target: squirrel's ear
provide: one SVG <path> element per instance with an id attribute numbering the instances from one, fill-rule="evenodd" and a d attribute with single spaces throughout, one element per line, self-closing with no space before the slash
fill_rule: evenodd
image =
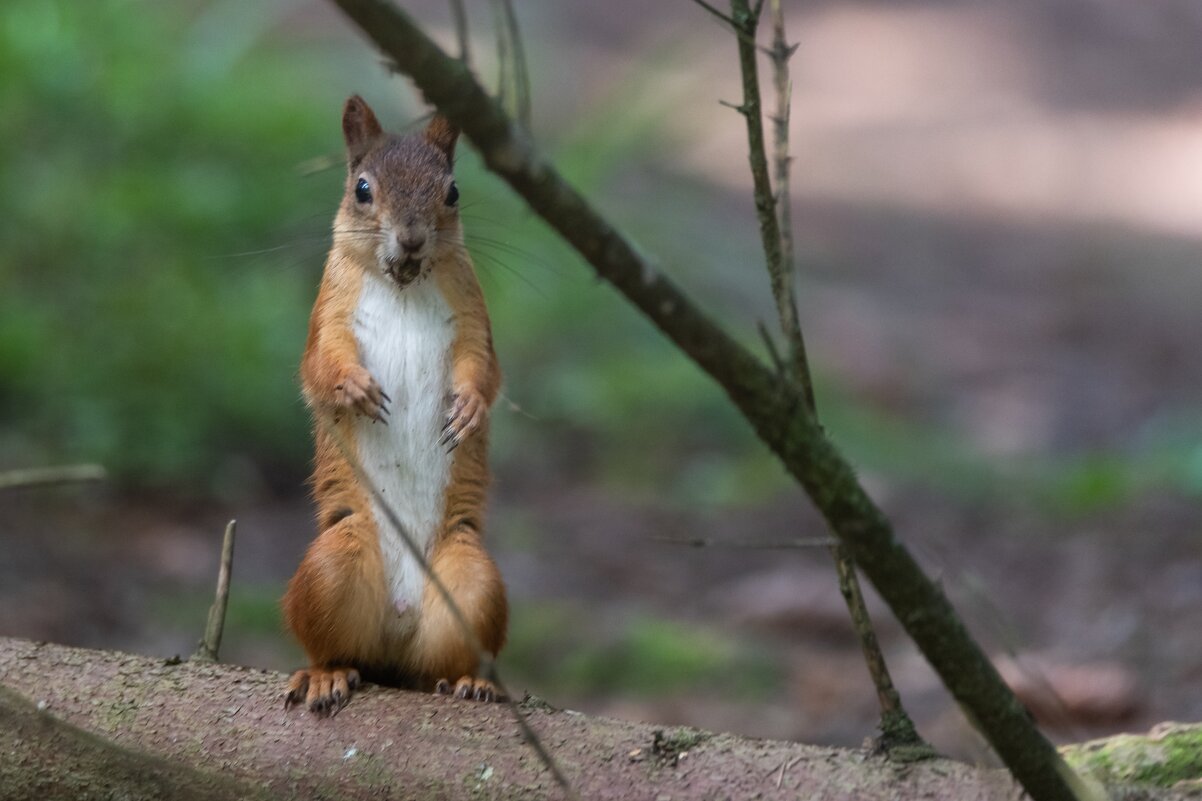
<path id="1" fill-rule="evenodd" d="M 459 133 L 458 129 L 445 117 L 439 113 L 435 113 L 425 131 L 425 139 L 439 149 L 446 155 L 448 164 L 453 163 L 454 149 Z"/>
<path id="2" fill-rule="evenodd" d="M 342 126 L 350 162 L 354 167 L 361 160 L 376 138 L 382 134 L 382 129 L 373 111 L 359 95 L 353 95 L 345 102 L 342 120 Z"/>

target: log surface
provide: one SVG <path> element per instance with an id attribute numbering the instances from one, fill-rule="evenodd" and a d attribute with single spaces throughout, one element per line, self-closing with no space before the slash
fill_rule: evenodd
<path id="1" fill-rule="evenodd" d="M 243 667 L 203 663 L 172 664 L 141 656 L 0 638 L 0 684 L 12 691 L 0 695 L 0 799 L 24 797 L 30 776 L 75 775 L 71 798 L 153 797 L 363 799 L 560 798 L 562 793 L 523 740 L 507 707 L 371 686 L 360 691 L 336 718 L 318 719 L 302 709 L 283 710 L 284 674 Z M 810 746 L 592 717 L 527 701 L 522 706 L 532 725 L 583 799 L 798 799 L 834 800 L 937 799 L 1012 801 L 1023 795 L 1006 773 L 939 759 L 901 765 L 854 750 Z M 189 793 L 162 789 L 191 786 Z"/>

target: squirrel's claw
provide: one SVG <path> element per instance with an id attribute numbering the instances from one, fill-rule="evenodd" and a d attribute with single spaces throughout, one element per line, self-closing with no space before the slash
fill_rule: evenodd
<path id="1" fill-rule="evenodd" d="M 486 679 L 465 675 L 453 684 L 446 678 L 438 679 L 434 689 L 435 694 L 452 696 L 459 699 L 480 701 L 487 703 L 504 700 L 504 697 L 496 686 Z"/>
<path id="2" fill-rule="evenodd" d="M 389 414 L 388 404 L 392 401 L 390 397 L 380 386 L 369 372 L 359 364 L 347 368 L 341 382 L 335 386 L 336 399 L 339 406 L 349 408 L 362 415 L 377 422 L 388 425 L 385 415 Z"/>
<path id="3" fill-rule="evenodd" d="M 351 696 L 360 683 L 360 677 L 357 669 L 348 668 L 320 669 L 314 668 L 296 671 L 289 680 L 285 695 L 285 709 L 287 710 L 303 701 L 311 713 L 321 717 L 335 717 L 349 702 Z"/>
<path id="4" fill-rule="evenodd" d="M 448 448 L 448 453 L 453 451 L 468 435 L 482 424 L 487 414 L 487 404 L 479 393 L 473 390 L 454 393 L 452 404 L 447 416 L 447 421 L 443 428 L 439 444 Z"/>

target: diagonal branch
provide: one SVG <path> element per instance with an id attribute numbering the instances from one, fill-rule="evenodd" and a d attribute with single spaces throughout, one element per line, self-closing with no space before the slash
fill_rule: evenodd
<path id="1" fill-rule="evenodd" d="M 427 99 L 459 127 L 478 149 L 487 167 L 502 178 L 608 282 L 619 291 L 721 386 L 755 431 L 802 486 L 944 682 L 1011 771 L 1036 801 L 1084 798 L 1086 789 L 1037 729 L 964 626 L 941 589 L 927 577 L 859 483 L 851 467 L 804 408 L 804 398 L 795 387 L 781 385 L 771 371 L 703 314 L 672 281 L 657 272 L 630 243 L 545 161 L 460 62 L 444 53 L 404 12 L 384 0 L 333 0 L 368 37 L 393 60 L 396 69 L 410 76 Z"/>

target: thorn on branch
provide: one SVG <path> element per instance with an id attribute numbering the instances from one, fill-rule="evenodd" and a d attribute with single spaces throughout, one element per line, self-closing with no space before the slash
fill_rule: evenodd
<path id="1" fill-rule="evenodd" d="M 719 99 L 718 101 L 719 105 L 729 108 L 745 116 L 749 115 L 750 111 L 747 106 L 740 104 L 735 104 L 731 102 Z"/>

